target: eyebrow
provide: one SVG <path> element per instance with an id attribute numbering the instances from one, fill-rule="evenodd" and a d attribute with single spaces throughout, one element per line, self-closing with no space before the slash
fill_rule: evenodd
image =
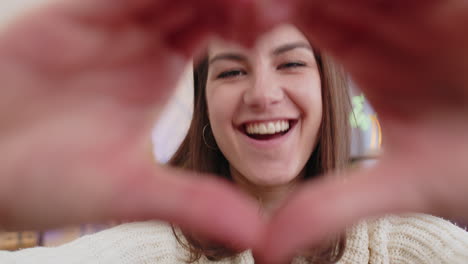
<path id="1" fill-rule="evenodd" d="M 215 56 L 211 59 L 210 58 L 209 64 L 212 64 L 217 61 L 222 60 L 242 61 L 246 61 L 248 60 L 246 56 L 240 54 L 232 53 L 222 53 Z"/>
<path id="2" fill-rule="evenodd" d="M 290 43 L 282 45 L 277 48 L 273 50 L 272 54 L 276 56 L 290 51 L 299 48 L 303 48 L 313 52 L 311 45 L 305 42 L 296 42 L 294 43 Z"/>
<path id="3" fill-rule="evenodd" d="M 290 43 L 282 45 L 276 48 L 272 51 L 272 55 L 277 56 L 295 49 L 299 48 L 303 48 L 313 52 L 311 45 L 305 42 L 297 42 L 295 43 Z M 235 53 L 221 53 L 217 55 L 210 59 L 209 64 L 212 64 L 217 61 L 222 60 L 240 61 L 240 62 L 244 61 L 248 61 L 247 57 L 241 54 Z"/>

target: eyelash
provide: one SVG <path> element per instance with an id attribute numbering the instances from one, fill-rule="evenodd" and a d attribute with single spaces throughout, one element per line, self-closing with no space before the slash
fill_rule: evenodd
<path id="1" fill-rule="evenodd" d="M 230 70 L 232 71 L 228 71 L 220 73 L 217 77 L 217 79 L 221 79 L 232 78 L 237 77 L 241 75 L 245 75 L 246 74 L 245 71 L 239 70 Z"/>
<path id="2" fill-rule="evenodd" d="M 217 79 L 223 79 L 239 77 L 239 76 L 247 74 L 246 73 L 246 72 L 242 70 L 230 70 L 232 71 L 227 71 L 220 73 L 217 77 Z M 306 66 L 306 64 L 305 63 L 297 62 L 291 62 L 283 64 L 282 64 L 276 68 L 279 70 L 284 69 L 288 69 L 302 67 Z"/>
<path id="3" fill-rule="evenodd" d="M 302 67 L 306 66 L 306 64 L 305 63 L 297 62 L 288 62 L 290 63 L 286 63 L 279 66 L 278 67 L 277 69 L 286 69 Z"/>

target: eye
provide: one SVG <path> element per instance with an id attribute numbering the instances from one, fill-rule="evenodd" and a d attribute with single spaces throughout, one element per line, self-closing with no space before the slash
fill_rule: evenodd
<path id="1" fill-rule="evenodd" d="M 291 69 L 295 68 L 302 67 L 306 66 L 306 64 L 301 62 L 290 62 L 282 64 L 277 67 L 278 70 L 285 69 Z"/>
<path id="2" fill-rule="evenodd" d="M 244 75 L 246 74 L 246 72 L 241 70 L 229 70 L 231 71 L 227 71 L 220 73 L 217 77 L 217 79 L 221 79 L 232 78 Z"/>

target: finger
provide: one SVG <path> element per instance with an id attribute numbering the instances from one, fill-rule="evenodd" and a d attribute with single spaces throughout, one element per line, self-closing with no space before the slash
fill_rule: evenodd
<path id="1" fill-rule="evenodd" d="M 454 73 L 449 72 L 443 73 L 434 70 L 434 60 L 441 61 L 446 67 L 439 67 L 453 70 L 455 61 L 437 56 L 448 44 L 459 52 L 461 48 L 455 48 L 461 41 L 463 34 L 453 34 L 455 27 L 452 20 L 456 20 L 460 26 L 462 21 L 453 17 L 459 13 L 454 11 L 445 17 L 439 14 L 446 14 L 443 1 L 434 0 L 421 3 L 414 1 L 410 3 L 404 3 L 400 1 L 372 1 L 368 0 L 352 1 L 334 0 L 330 1 L 304 1 L 297 13 L 298 21 L 316 44 L 328 51 L 345 63 L 348 70 L 353 71 L 359 69 L 370 72 L 363 79 L 372 80 L 372 76 L 379 77 L 371 83 L 364 83 L 364 88 L 371 87 L 379 87 L 380 94 L 398 92 L 405 96 L 408 90 L 404 87 L 413 87 L 411 91 L 416 92 L 415 96 L 426 94 L 428 88 L 433 93 L 439 93 L 440 89 L 434 87 L 447 86 L 447 77 Z M 382 80 L 381 75 L 372 73 L 377 63 L 381 66 L 386 64 L 390 67 L 381 71 L 391 73 L 396 71 L 399 76 L 406 73 L 411 72 L 413 76 L 402 76 L 404 80 L 424 80 L 426 85 L 418 85 L 410 84 L 395 85 L 395 74 L 387 74 L 391 81 Z M 366 73 L 359 72 L 356 77 Z"/>
<path id="2" fill-rule="evenodd" d="M 101 0 L 97 1 L 89 0 L 83 1 L 62 3 L 56 0 L 56 4 L 49 7 L 53 10 L 58 11 L 66 16 L 71 16 L 80 20 L 95 23 L 119 24 L 120 22 L 146 14 L 160 10 L 168 3 L 168 1 L 154 0 L 138 0 L 134 1 L 122 0 Z"/>
<path id="3" fill-rule="evenodd" d="M 347 227 L 364 217 L 375 216 L 385 213 L 391 213 L 424 208 L 418 193 L 413 191 L 412 185 L 400 177 L 405 175 L 398 175 L 401 171 L 393 169 L 384 165 L 361 171 L 357 171 L 345 176 L 350 179 L 348 182 L 324 181 L 317 183 L 312 183 L 308 185 L 286 202 L 284 207 L 274 217 L 266 232 L 262 245 L 255 253 L 263 263 L 283 263 L 293 257 L 302 250 L 316 246 L 330 236 L 340 233 Z"/>
<path id="4" fill-rule="evenodd" d="M 226 183 L 215 180 L 208 176 L 194 173 L 190 173 L 170 168 L 158 168 L 156 172 L 142 172 L 149 174 L 127 185 L 125 192 L 119 197 L 114 205 L 115 212 L 120 218 L 129 219 L 159 219 L 172 222 L 187 230 L 193 231 L 210 239 L 225 243 L 237 249 L 243 249 L 250 248 L 258 242 L 259 234 L 262 230 L 263 223 L 258 213 L 259 209 L 255 202 L 242 194 Z"/>
<path id="5" fill-rule="evenodd" d="M 244 5 L 240 5 L 235 9 L 234 9 L 231 15 L 230 25 L 228 31 L 222 28 L 218 28 L 218 34 L 225 39 L 239 43 L 247 47 L 251 47 L 255 42 L 261 33 L 269 31 L 277 23 L 269 21 L 263 18 L 262 14 L 268 13 L 270 11 L 264 9 L 263 1 L 245 1 Z"/>
<path id="6" fill-rule="evenodd" d="M 370 44 L 388 48 L 380 50 L 381 53 L 390 55 L 389 57 L 404 59 L 400 65 L 395 65 L 387 72 L 395 72 L 407 81 L 413 79 L 418 81 L 423 85 L 411 84 L 393 85 L 393 83 L 381 80 L 371 87 L 379 87 L 381 92 L 383 87 L 390 93 L 399 92 L 404 97 L 427 97 L 438 98 L 438 101 L 455 102 L 463 95 L 458 92 L 450 95 L 447 91 L 441 92 L 440 87 L 458 87 L 462 85 L 456 83 L 456 69 L 462 67 L 459 62 L 464 62 L 467 55 L 465 47 L 468 42 L 461 25 L 465 25 L 468 20 L 467 12 L 468 8 L 466 1 L 457 1 L 451 2 L 435 0 L 431 1 L 385 1 L 374 1 L 364 0 L 356 2 L 337 0 L 327 4 L 326 13 L 327 17 L 342 22 L 342 31 L 346 30 L 347 25 L 370 28 L 369 32 L 378 40 Z M 384 3 L 384 8 L 375 7 L 376 3 Z M 404 74 L 411 71 L 413 78 Z M 392 83 L 392 85 L 385 87 L 384 83 Z M 413 89 L 398 89 L 410 86 Z M 353 43 L 351 39 L 346 43 Z M 413 90 L 414 94 L 407 94 Z M 376 56 L 376 61 L 381 61 Z M 354 58 L 355 62 L 360 59 Z M 372 46 L 367 49 L 372 50 Z"/>
<path id="7" fill-rule="evenodd" d="M 407 48 L 409 44 L 400 41 L 401 37 L 382 34 L 373 23 L 361 21 L 355 22 L 351 18 L 337 19 L 332 15 L 318 12 L 308 19 L 308 24 L 303 23 L 303 29 L 313 44 L 336 58 L 351 75 L 355 82 L 365 91 L 368 98 L 373 104 L 377 112 L 383 115 L 396 116 L 411 109 L 414 98 L 427 99 L 425 107 L 430 107 L 435 98 L 450 101 L 454 97 L 450 94 L 444 94 L 441 90 L 436 88 L 441 86 L 441 80 L 437 79 L 439 75 L 431 69 L 433 56 L 426 56 L 428 52 L 416 52 L 412 49 Z M 402 100 L 388 100 L 389 97 L 396 97 Z M 413 40 L 413 47 L 419 45 L 415 45 Z"/>

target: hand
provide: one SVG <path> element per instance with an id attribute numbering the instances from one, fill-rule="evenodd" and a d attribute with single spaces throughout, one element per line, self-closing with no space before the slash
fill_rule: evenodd
<path id="1" fill-rule="evenodd" d="M 257 251 L 257 255 L 266 263 L 280 263 L 293 255 L 297 251 L 317 244 L 328 235 L 341 231 L 346 227 L 364 217 L 409 211 L 419 211 L 449 217 L 468 220 L 468 176 L 468 139 L 468 35 L 465 30 L 468 23 L 468 2 L 455 0 L 449 1 L 432 0 L 428 1 L 386 1 L 362 0 L 354 1 L 336 0 L 322 1 L 299 0 L 279 2 L 292 12 L 281 19 L 297 18 L 295 22 L 299 24 L 315 45 L 328 52 L 341 62 L 365 93 L 375 109 L 383 126 L 384 149 L 377 165 L 369 169 L 353 171 L 341 176 L 348 182 L 335 182 L 328 177 L 321 181 L 309 184 L 296 193 L 277 214 L 269 226 L 264 242 Z"/>
<path id="2" fill-rule="evenodd" d="M 0 226 L 4 229 L 32 229 L 86 222 L 123 219 L 158 219 L 171 221 L 209 237 L 247 247 L 257 238 L 260 222 L 255 203 L 224 183 L 157 165 L 150 154 L 150 135 L 155 120 L 171 93 L 188 60 L 212 33 L 219 33 L 228 38 L 237 35 L 238 16 L 252 8 L 250 1 L 181 0 L 163 1 L 143 0 L 137 1 L 87 0 L 83 1 L 63 1 L 46 5 L 16 20 L 0 37 L 0 81 L 2 88 L 0 99 L 0 176 Z"/>

